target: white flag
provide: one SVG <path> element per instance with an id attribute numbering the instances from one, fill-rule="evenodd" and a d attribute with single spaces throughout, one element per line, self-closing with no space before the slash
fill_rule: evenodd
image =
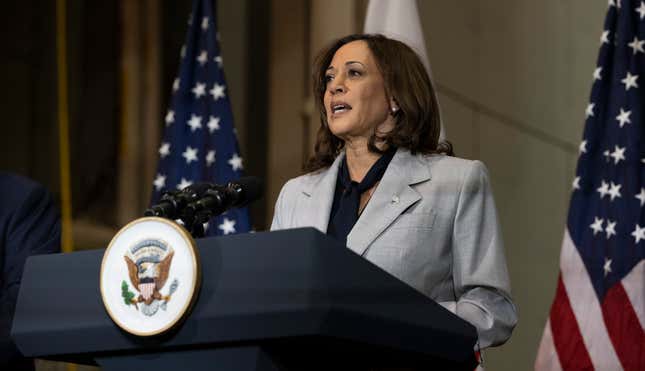
<path id="1" fill-rule="evenodd" d="M 385 35 L 389 38 L 398 40 L 404 42 L 414 50 L 419 56 L 426 68 L 428 74 L 432 81 L 432 74 L 428 58 L 416 0 L 370 0 L 368 5 L 365 22 L 364 33 L 376 33 Z M 445 140 L 445 131 L 442 119 L 441 126 L 440 141 Z"/>

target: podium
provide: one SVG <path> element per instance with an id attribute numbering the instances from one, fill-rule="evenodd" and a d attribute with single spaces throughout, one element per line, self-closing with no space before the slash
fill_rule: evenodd
<path id="1" fill-rule="evenodd" d="M 149 338 L 136 337 L 122 330 L 112 322 L 103 305 L 99 288 L 99 272 L 104 249 L 30 257 L 25 266 L 12 329 L 12 337 L 24 356 L 84 364 L 98 364 L 105 370 L 218 370 L 222 371 L 335 370 L 362 370 L 391 368 L 473 370 L 476 364 L 473 350 L 477 337 L 475 328 L 438 304 L 312 227 L 272 232 L 254 233 L 196 240 L 202 267 L 202 282 L 199 296 L 187 319 L 169 333 Z"/>

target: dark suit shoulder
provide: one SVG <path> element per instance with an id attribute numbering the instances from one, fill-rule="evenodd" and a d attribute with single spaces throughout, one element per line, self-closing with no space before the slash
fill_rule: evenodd
<path id="1" fill-rule="evenodd" d="M 21 205 L 30 197 L 47 195 L 48 193 L 45 187 L 32 180 L 19 175 L 8 173 L 0 172 L 0 196 L 1 204 L 3 205 L 1 213 L 12 210 Z"/>
<path id="2" fill-rule="evenodd" d="M 0 173 L 0 225 L 0 243 L 6 254 L 8 248 L 12 248 L 11 243 L 20 241 L 22 245 L 33 241 L 35 246 L 24 246 L 24 248 L 30 248 L 44 252 L 54 252 L 59 251 L 60 225 L 60 216 L 50 192 L 43 186 L 32 180 L 18 175 L 6 173 Z M 41 248 L 36 248 L 37 244 Z"/>

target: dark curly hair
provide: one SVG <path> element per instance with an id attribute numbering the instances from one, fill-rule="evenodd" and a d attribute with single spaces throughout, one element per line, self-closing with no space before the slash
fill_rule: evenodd
<path id="1" fill-rule="evenodd" d="M 419 153 L 424 154 L 440 153 L 453 155 L 452 145 L 446 141 L 440 143 L 439 138 L 441 126 L 437 99 L 432 83 L 418 55 L 407 45 L 379 34 L 354 34 L 336 40 L 320 52 L 314 62 L 313 75 L 314 96 L 320 117 L 320 126 L 318 130 L 314 153 L 305 166 L 305 171 L 316 171 L 330 166 L 344 146 L 344 142 L 333 134 L 329 128 L 324 105 L 324 97 L 327 87 L 326 72 L 337 50 L 346 44 L 355 41 L 365 41 L 374 58 L 385 83 L 386 93 L 398 103 L 399 109 L 394 116 L 396 121 L 394 129 L 384 134 L 372 134 L 368 143 L 369 151 L 383 153 L 375 144 L 379 140 L 390 146 L 407 149 L 413 154 Z"/>

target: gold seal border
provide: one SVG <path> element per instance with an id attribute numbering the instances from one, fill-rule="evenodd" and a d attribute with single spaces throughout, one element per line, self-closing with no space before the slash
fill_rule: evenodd
<path id="1" fill-rule="evenodd" d="M 120 229 L 110 242 L 104 253 L 101 266 L 99 281 L 99 287 L 104 307 L 112 320 L 118 326 L 129 333 L 139 336 L 153 336 L 162 334 L 173 329 L 184 321 L 192 309 L 198 296 L 201 285 L 201 278 L 202 274 L 199 254 L 196 245 L 195 241 L 185 228 L 170 220 L 158 217 L 143 217 L 132 221 Z M 121 234 L 133 226 L 145 222 L 160 222 L 169 226 L 181 235 L 185 242 L 192 258 L 193 274 L 193 283 L 191 288 L 191 299 L 185 303 L 178 316 L 161 329 L 155 331 L 147 332 L 138 331 L 127 327 L 113 314 L 106 302 L 106 294 L 103 290 L 103 279 L 106 260 L 113 245 Z"/>

